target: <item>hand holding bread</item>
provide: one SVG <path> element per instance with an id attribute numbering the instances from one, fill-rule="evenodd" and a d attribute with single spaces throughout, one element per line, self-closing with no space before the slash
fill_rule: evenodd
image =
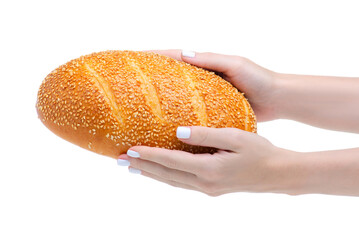
<path id="1" fill-rule="evenodd" d="M 83 148 L 114 158 L 125 152 L 131 147 L 137 145 L 182 150 L 194 153 L 213 152 L 213 148 L 189 145 L 178 140 L 176 136 L 176 127 L 181 126 L 201 126 L 217 128 L 237 128 L 256 133 L 256 118 L 252 109 L 245 97 L 232 85 L 214 73 L 162 55 L 146 52 L 116 51 L 107 51 L 88 55 L 71 61 L 59 67 L 49 74 L 40 86 L 37 102 L 37 110 L 40 119 L 49 129 L 59 136 Z"/>

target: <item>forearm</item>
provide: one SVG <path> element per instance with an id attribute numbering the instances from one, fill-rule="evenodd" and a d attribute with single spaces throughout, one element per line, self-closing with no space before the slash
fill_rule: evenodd
<path id="1" fill-rule="evenodd" d="M 313 76 L 285 74 L 275 74 L 276 78 L 274 98 L 274 104 L 276 107 L 277 118 L 290 119 L 298 121 L 322 128 L 359 133 L 359 78 L 337 77 Z"/>
<path id="2" fill-rule="evenodd" d="M 299 153 L 287 151 L 284 155 L 287 161 L 282 161 L 283 164 L 277 167 L 278 171 L 278 187 L 277 192 L 280 192 L 295 195 L 313 193 L 323 194 L 344 195 L 359 196 L 359 148 L 330 151 L 306 153 Z"/>

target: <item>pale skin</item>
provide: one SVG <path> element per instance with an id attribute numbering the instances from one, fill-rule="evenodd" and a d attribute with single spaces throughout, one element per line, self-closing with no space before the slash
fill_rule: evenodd
<path id="1" fill-rule="evenodd" d="M 273 145 L 266 139 L 256 134 L 232 128 L 212 128 L 193 126 L 189 130 L 190 138 L 178 138 L 182 141 L 189 144 L 214 147 L 220 150 L 214 154 L 193 154 L 181 151 L 141 146 L 134 146 L 130 150 L 139 154 L 134 157 L 129 157 L 133 154 L 124 154 L 118 157 L 129 162 L 129 169 L 138 169 L 137 173 L 174 186 L 199 191 L 212 196 L 216 196 L 233 192 L 262 192 L 283 193 L 294 195 L 313 193 L 324 194 L 359 196 L 359 148 L 330 151 L 302 153 L 284 149 Z M 359 78 L 317 76 L 299 75 L 277 73 L 264 68 L 243 57 L 208 53 L 196 53 L 194 57 L 187 57 L 182 55 L 180 50 L 162 50 L 155 52 L 216 72 L 240 90 L 245 93 L 259 121 L 266 121 L 278 119 L 290 119 L 323 128 L 348 132 L 359 133 Z"/>

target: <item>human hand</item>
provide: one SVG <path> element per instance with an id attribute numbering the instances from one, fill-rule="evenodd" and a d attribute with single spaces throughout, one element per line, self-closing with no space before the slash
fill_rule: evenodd
<path id="1" fill-rule="evenodd" d="M 171 57 L 178 60 L 183 61 L 196 66 L 204 68 L 208 70 L 213 71 L 231 83 L 242 92 L 244 92 L 250 103 L 257 117 L 257 121 L 266 121 L 276 119 L 276 104 L 274 104 L 274 99 L 276 92 L 275 73 L 262 67 L 243 57 L 226 55 L 211 53 L 197 53 L 184 51 L 185 55 L 179 50 L 156 50 L 151 52 L 153 52 Z"/>
<path id="2" fill-rule="evenodd" d="M 283 153 L 287 151 L 276 147 L 264 138 L 256 134 L 233 128 L 211 128 L 196 126 L 191 127 L 179 127 L 177 130 L 177 137 L 182 141 L 188 144 L 212 147 L 222 149 L 214 154 L 194 154 L 176 150 L 172 150 L 142 146 L 135 146 L 130 148 L 127 153 L 119 156 L 118 164 L 124 166 L 129 166 L 131 172 L 137 173 L 174 186 L 199 191 L 214 196 L 232 192 L 273 192 L 278 191 L 280 185 L 284 182 L 282 178 L 284 176 L 279 172 L 284 168 Z"/>

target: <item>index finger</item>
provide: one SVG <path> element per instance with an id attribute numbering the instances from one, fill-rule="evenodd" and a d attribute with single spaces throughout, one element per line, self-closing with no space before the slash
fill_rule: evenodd
<path id="1" fill-rule="evenodd" d="M 156 53 L 158 54 L 167 56 L 180 61 L 183 61 L 181 57 L 181 54 L 182 50 L 176 49 L 170 49 L 168 50 L 147 50 L 144 52 L 151 52 Z"/>
<path id="2" fill-rule="evenodd" d="M 138 158 L 156 163 L 169 168 L 191 173 L 197 175 L 201 172 L 205 165 L 204 156 L 206 154 L 194 154 L 178 150 L 172 150 L 161 148 L 150 147 L 144 146 L 137 146 L 130 148 L 128 152 L 131 151 L 138 153 Z"/>

